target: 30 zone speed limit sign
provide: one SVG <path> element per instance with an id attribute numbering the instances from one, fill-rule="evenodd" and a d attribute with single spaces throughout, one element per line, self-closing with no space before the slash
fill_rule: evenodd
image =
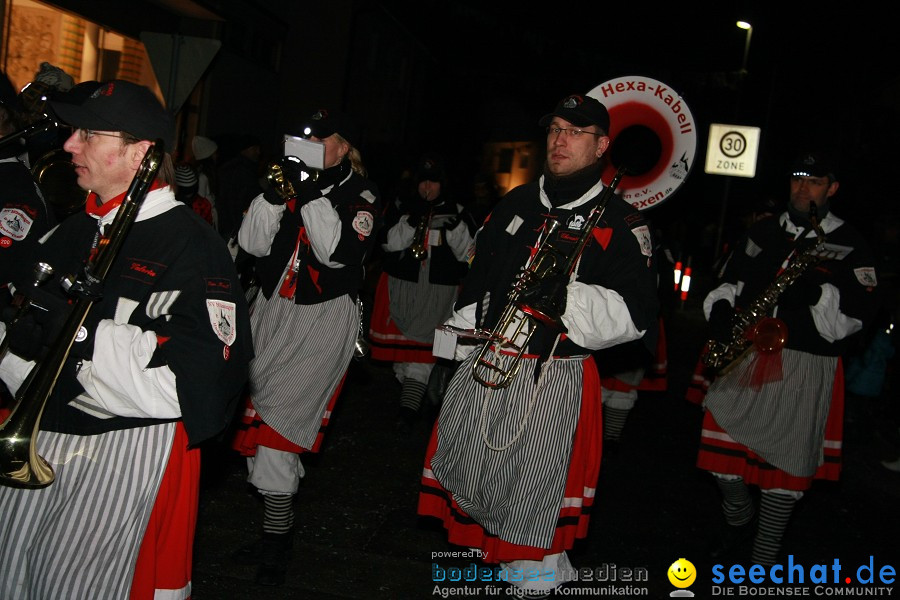
<path id="1" fill-rule="evenodd" d="M 755 173 L 760 134 L 760 128 L 716 123 L 710 125 L 708 144 L 705 168 L 705 173 L 754 178 Z"/>

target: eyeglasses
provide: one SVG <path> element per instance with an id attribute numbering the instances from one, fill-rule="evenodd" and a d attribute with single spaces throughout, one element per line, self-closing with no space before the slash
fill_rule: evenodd
<path id="1" fill-rule="evenodd" d="M 84 143 L 88 142 L 93 136 L 102 136 L 120 138 L 126 138 L 126 135 L 120 132 L 106 132 L 89 129 L 79 128 L 75 128 L 73 132 L 78 133 L 80 141 Z"/>
<path id="2" fill-rule="evenodd" d="M 593 132 L 575 128 L 565 128 L 553 126 L 549 126 L 547 129 L 547 135 L 560 135 L 562 132 L 569 136 L 576 138 L 584 134 L 594 135 L 600 137 L 605 136 L 604 133 Z"/>

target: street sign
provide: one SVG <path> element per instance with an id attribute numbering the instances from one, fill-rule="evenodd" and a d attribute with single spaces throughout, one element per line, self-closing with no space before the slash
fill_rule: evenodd
<path id="1" fill-rule="evenodd" d="M 712 174 L 727 175 L 752 178 L 755 174 L 760 134 L 760 128 L 746 126 L 712 123 L 710 127 L 705 168 L 705 173 Z"/>

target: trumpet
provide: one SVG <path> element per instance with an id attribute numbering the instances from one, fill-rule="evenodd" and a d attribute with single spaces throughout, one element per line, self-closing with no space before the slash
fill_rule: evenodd
<path id="1" fill-rule="evenodd" d="M 281 162 L 272 162 L 267 166 L 266 175 L 266 180 L 284 200 L 288 200 L 296 196 L 296 191 L 291 181 L 284 177 L 284 170 Z M 303 177 L 304 182 L 308 178 L 315 182 L 318 179 L 319 171 L 315 169 L 303 170 L 307 177 Z"/>
<path id="2" fill-rule="evenodd" d="M 412 243 L 410 249 L 412 255 L 416 260 L 420 260 L 424 259 L 427 253 L 427 237 L 433 217 L 434 207 L 430 206 L 428 213 L 422 219 L 418 224 L 415 230 Z M 425 201 L 430 203 L 429 195 L 426 193 Z"/>
<path id="3" fill-rule="evenodd" d="M 619 168 L 612 181 L 604 190 L 597 205 L 593 208 L 584 225 L 580 237 L 567 255 L 555 248 L 551 240 L 561 224 L 554 219 L 548 219 L 543 238 L 535 254 L 514 284 L 509 294 L 509 301 L 497 324 L 482 347 L 471 368 L 473 378 L 484 386 L 494 389 L 508 387 L 518 372 L 522 357 L 539 324 L 561 330 L 561 318 L 558 301 L 559 295 L 574 270 L 608 203 L 626 170 L 624 166 Z M 557 287 L 548 293 L 544 292 L 541 283 L 557 278 Z M 500 358 L 502 351 L 514 357 L 505 363 Z"/>
<path id="4" fill-rule="evenodd" d="M 53 483 L 55 476 L 53 469 L 45 459 L 36 453 L 36 440 L 43 411 L 62 371 L 76 337 L 97 297 L 94 293 L 103 282 L 117 256 L 161 165 L 164 156 L 162 142 L 157 140 L 156 145 L 150 147 L 129 187 L 110 228 L 108 237 L 92 261 L 86 264 L 80 278 L 69 277 L 62 282 L 68 282 L 67 290 L 76 295 L 77 299 L 59 334 L 51 346 L 45 358 L 35 366 L 15 395 L 15 404 L 10 414 L 0 427 L 0 484 L 20 488 L 43 488 Z"/>

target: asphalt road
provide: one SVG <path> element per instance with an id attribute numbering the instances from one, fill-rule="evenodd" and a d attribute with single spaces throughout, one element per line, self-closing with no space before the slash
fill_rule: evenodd
<path id="1" fill-rule="evenodd" d="M 448 545 L 442 528 L 434 521 L 416 516 L 417 491 L 431 420 L 425 415 L 410 435 L 401 435 L 394 426 L 400 391 L 389 365 L 365 362 L 354 364 L 319 455 L 303 459 L 307 472 L 296 500 L 297 532 L 287 583 L 281 587 L 265 588 L 253 584 L 254 567 L 232 563 L 228 554 L 261 531 L 262 503 L 245 481 L 244 463 L 222 442 L 204 448 L 204 470 L 193 582 L 193 600 L 302 598 L 320 600 L 371 598 L 413 600 L 429 598 L 509 596 L 509 589 L 493 590 L 478 582 L 433 582 L 440 569 L 464 577 L 474 560 L 445 554 L 462 550 Z M 673 562 L 684 557 L 694 565 L 698 577 L 688 589 L 701 599 L 720 595 L 776 595 L 770 580 L 764 580 L 749 592 L 728 580 L 717 586 L 707 549 L 710 534 L 720 519 L 718 492 L 709 475 L 694 466 L 702 416 L 701 407 L 684 400 L 684 390 L 704 338 L 703 319 L 696 308 L 675 309 L 666 320 L 669 355 L 668 391 L 642 395 L 629 419 L 620 451 L 603 459 L 589 536 L 568 553 L 575 567 L 586 568 L 603 581 L 581 581 L 566 589 L 566 597 L 666 598 L 675 589 L 666 576 Z M 900 474 L 883 468 L 880 460 L 897 458 L 898 438 L 890 382 L 881 399 L 848 398 L 844 446 L 844 469 L 840 483 L 817 482 L 798 505 L 785 540 L 785 550 L 806 570 L 805 595 L 835 595 L 862 589 L 857 568 L 872 563 L 876 576 L 885 565 L 900 570 Z M 809 580 L 814 565 L 827 565 L 833 576 L 835 559 L 839 561 L 842 581 L 817 590 Z M 625 581 L 628 571 L 647 574 L 644 581 Z M 864 586 L 870 593 L 882 590 L 877 580 Z M 736 561 L 721 561 L 726 576 Z"/>

